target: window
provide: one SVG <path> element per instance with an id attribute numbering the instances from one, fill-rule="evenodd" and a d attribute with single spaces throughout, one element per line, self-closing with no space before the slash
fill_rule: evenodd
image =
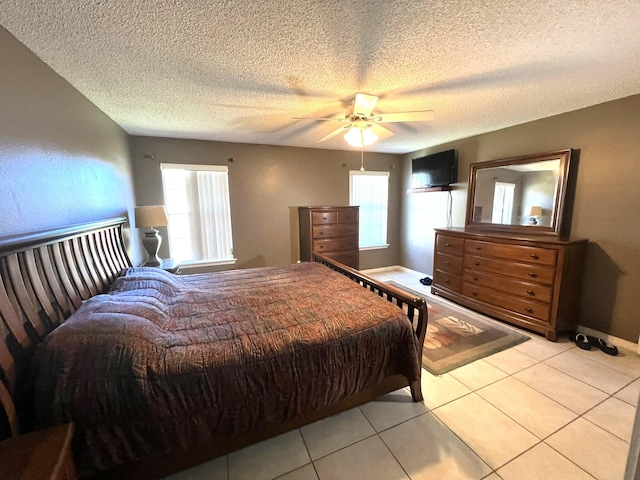
<path id="1" fill-rule="evenodd" d="M 389 172 L 350 171 L 350 183 L 349 187 L 350 197 L 350 205 L 359 207 L 359 245 L 360 249 L 387 247 L 388 186 Z"/>
<path id="2" fill-rule="evenodd" d="M 228 170 L 226 166 L 184 165 L 178 164 L 161 164 L 165 199 L 169 220 L 169 246 L 174 260 L 186 263 L 234 263 L 228 179 Z"/>
<path id="3" fill-rule="evenodd" d="M 505 224 L 511 224 L 515 188 L 515 184 L 500 182 L 495 182 L 494 197 L 492 215 L 492 223 Z"/>

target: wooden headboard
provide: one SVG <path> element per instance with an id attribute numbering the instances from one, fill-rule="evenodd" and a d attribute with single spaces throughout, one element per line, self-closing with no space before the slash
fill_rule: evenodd
<path id="1" fill-rule="evenodd" d="M 73 313 L 83 301 L 104 291 L 123 269 L 132 265 L 124 246 L 122 231 L 127 218 L 119 217 L 103 221 L 70 226 L 53 230 L 17 235 L 0 239 L 0 335 L 0 406 L 0 425 L 0 438 L 10 432 L 13 436 L 18 435 L 29 414 L 30 402 L 20 401 L 27 396 L 32 384 L 30 376 L 31 358 L 36 345 L 49 333 Z"/>

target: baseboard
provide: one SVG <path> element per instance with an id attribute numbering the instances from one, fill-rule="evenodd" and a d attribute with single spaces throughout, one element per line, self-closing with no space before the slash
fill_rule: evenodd
<path id="1" fill-rule="evenodd" d="M 623 349 L 632 351 L 640 354 L 640 345 L 636 343 L 613 336 L 584 326 L 578 325 L 576 329 L 577 332 L 603 339 L 608 343 L 616 346 Z"/>

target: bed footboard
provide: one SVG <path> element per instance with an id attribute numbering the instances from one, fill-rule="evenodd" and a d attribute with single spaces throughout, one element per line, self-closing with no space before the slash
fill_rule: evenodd
<path id="1" fill-rule="evenodd" d="M 428 315 L 426 301 L 422 298 L 414 296 L 404 291 L 370 277 L 352 268 L 320 254 L 314 253 L 314 260 L 344 275 L 358 283 L 367 289 L 373 292 L 404 309 L 412 324 L 418 343 L 418 358 L 422 357 L 423 346 L 426 333 Z M 422 397 L 420 381 L 419 380 L 410 384 L 412 395 L 414 401 L 422 401 Z"/>

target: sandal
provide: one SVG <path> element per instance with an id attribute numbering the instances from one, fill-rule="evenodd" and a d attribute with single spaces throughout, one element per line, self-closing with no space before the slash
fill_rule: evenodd
<path id="1" fill-rule="evenodd" d="M 591 348 L 591 344 L 589 340 L 585 335 L 581 333 L 577 333 L 573 339 L 576 345 L 580 348 L 584 350 L 590 350 Z"/>
<path id="2" fill-rule="evenodd" d="M 597 346 L 605 353 L 609 355 L 616 356 L 618 355 L 618 350 L 616 346 L 607 343 L 604 339 L 600 338 L 597 338 Z"/>

